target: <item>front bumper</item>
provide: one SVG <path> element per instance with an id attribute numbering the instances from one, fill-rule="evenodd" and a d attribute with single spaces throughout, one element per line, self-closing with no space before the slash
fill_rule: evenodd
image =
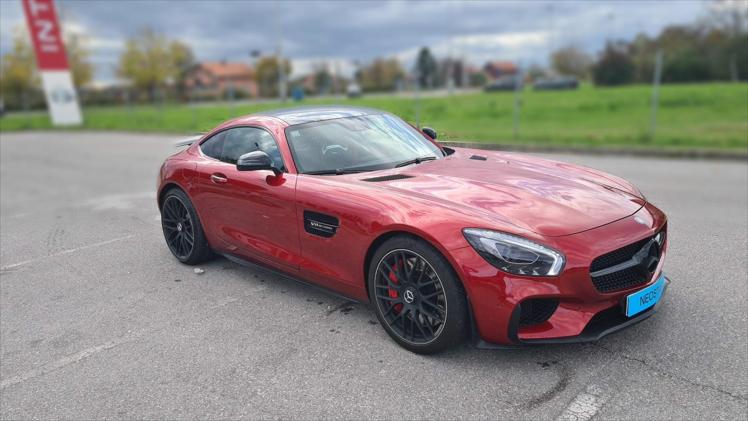
<path id="1" fill-rule="evenodd" d="M 597 290 L 590 277 L 590 264 L 597 257 L 653 235 L 665 226 L 666 218 L 656 207 L 648 204 L 634 215 L 595 229 L 564 237 L 547 238 L 544 242 L 549 246 L 564 252 L 567 258 L 566 267 L 559 277 L 530 277 L 516 276 L 502 272 L 488 264 L 471 246 L 451 251 L 451 256 L 468 294 L 475 336 L 480 347 L 489 347 L 549 343 L 559 343 L 592 341 L 638 322 L 650 316 L 656 310 L 652 308 L 631 318 L 624 317 L 620 309 L 621 301 L 628 295 L 653 284 L 662 272 L 668 245 L 666 241 L 663 247 L 661 258 L 649 282 L 624 289 L 607 292 Z M 550 317 L 536 323 L 519 323 L 521 304 L 530 300 L 545 300 L 558 303 Z"/>
<path id="2" fill-rule="evenodd" d="M 621 330 L 638 323 L 652 316 L 663 302 L 662 296 L 659 301 L 652 307 L 630 318 L 625 316 L 620 306 L 614 306 L 595 315 L 580 334 L 576 336 L 545 339 L 534 339 L 524 340 L 517 337 L 515 329 L 514 335 L 510 334 L 513 338 L 513 345 L 503 345 L 487 342 L 474 335 L 474 347 L 481 349 L 502 349 L 528 345 L 566 344 L 575 343 L 595 342 L 603 337 Z M 513 314 L 510 324 L 517 327 L 519 316 L 519 306 Z M 670 282 L 670 280 L 666 275 L 665 280 L 665 286 L 663 290 L 663 297 L 666 292 Z"/>

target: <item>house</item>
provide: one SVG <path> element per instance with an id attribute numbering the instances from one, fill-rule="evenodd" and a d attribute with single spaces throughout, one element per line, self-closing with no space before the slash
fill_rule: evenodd
<path id="1" fill-rule="evenodd" d="M 505 76 L 513 75 L 517 74 L 518 70 L 517 66 L 514 63 L 505 61 L 493 61 L 485 64 L 483 69 L 488 79 L 492 81 L 496 80 Z"/>
<path id="2" fill-rule="evenodd" d="M 245 63 L 221 61 L 223 62 L 203 62 L 196 65 L 192 68 L 185 79 L 185 86 L 188 92 L 194 97 L 230 97 L 232 89 L 234 97 L 257 97 L 258 89 L 254 69 Z"/>
<path id="3" fill-rule="evenodd" d="M 291 85 L 303 89 L 306 94 L 326 95 L 344 92 L 345 87 L 349 84 L 349 80 L 341 76 L 337 76 L 326 72 L 326 77 L 323 77 L 316 73 L 313 73 L 302 76 L 291 81 Z"/>

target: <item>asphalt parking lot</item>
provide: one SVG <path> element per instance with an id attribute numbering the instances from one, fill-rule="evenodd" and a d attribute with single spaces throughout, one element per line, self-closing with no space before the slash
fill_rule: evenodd
<path id="1" fill-rule="evenodd" d="M 425 419 L 587 419 L 746 419 L 748 415 L 748 165 L 744 162 L 689 161 L 559 155 L 552 158 L 590 165 L 630 179 L 669 215 L 670 250 L 665 270 L 673 280 L 659 313 L 642 323 L 595 343 L 496 351 L 477 350 L 467 346 L 436 356 L 417 356 L 398 347 L 377 324 L 372 310 L 302 285 L 220 259 L 201 266 L 203 275 L 174 260 L 163 242 L 154 196 L 156 171 L 176 137 L 133 134 L 49 133 L 0 134 L 0 419 L 184 418 Z"/>

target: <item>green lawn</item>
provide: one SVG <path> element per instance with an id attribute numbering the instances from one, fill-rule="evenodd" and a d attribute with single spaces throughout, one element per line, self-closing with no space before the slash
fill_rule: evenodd
<path id="1" fill-rule="evenodd" d="M 702 84 L 666 85 L 661 88 L 657 133 L 653 139 L 649 137 L 651 87 L 641 85 L 616 88 L 596 88 L 586 85 L 577 91 L 545 92 L 524 91 L 518 139 L 513 138 L 513 116 L 514 96 L 512 92 L 486 93 L 422 99 L 420 123 L 437 128 L 441 139 L 506 143 L 526 143 L 550 145 L 614 146 L 748 149 L 748 83 L 710 83 Z M 207 130 L 230 117 L 278 107 L 278 102 L 236 106 L 212 105 L 193 107 L 185 105 L 118 107 L 89 107 L 84 110 L 85 129 L 186 133 Z M 305 100 L 299 104 L 319 104 L 342 103 L 386 109 L 414 123 L 416 114 L 416 101 L 408 97 L 385 97 L 377 96 L 351 100 Z M 51 128 L 47 114 L 32 115 L 10 115 L 0 119 L 0 131 Z"/>

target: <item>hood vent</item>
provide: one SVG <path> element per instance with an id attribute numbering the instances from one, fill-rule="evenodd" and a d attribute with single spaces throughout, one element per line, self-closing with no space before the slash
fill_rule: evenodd
<path id="1" fill-rule="evenodd" d="M 393 174 L 391 175 L 387 175 L 383 176 L 364 179 L 362 179 L 362 181 L 371 182 L 379 182 L 399 180 L 404 179 L 413 178 L 413 176 L 402 174 Z"/>
<path id="2" fill-rule="evenodd" d="M 483 156 L 476 155 L 472 155 L 469 159 L 473 160 L 486 161 L 487 161 L 487 157 Z"/>

